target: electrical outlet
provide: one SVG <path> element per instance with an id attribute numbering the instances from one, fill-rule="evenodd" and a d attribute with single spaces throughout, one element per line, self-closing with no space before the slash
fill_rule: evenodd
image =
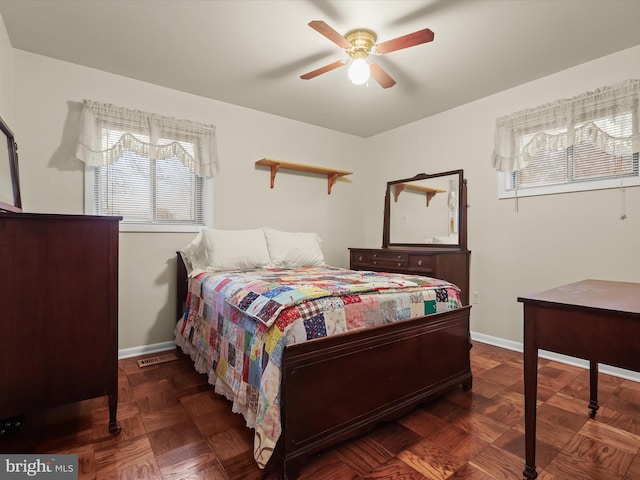
<path id="1" fill-rule="evenodd" d="M 472 303 L 475 304 L 479 304 L 479 302 L 480 296 L 478 291 L 473 291 L 472 296 Z"/>

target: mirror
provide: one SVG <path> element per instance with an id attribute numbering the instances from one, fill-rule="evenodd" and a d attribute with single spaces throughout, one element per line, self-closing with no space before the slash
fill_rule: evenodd
<path id="1" fill-rule="evenodd" d="M 466 249 L 466 207 L 466 185 L 462 169 L 435 174 L 419 174 L 411 178 L 387 182 L 384 218 L 383 247 L 397 245 L 410 246 L 457 247 Z"/>
<path id="2" fill-rule="evenodd" d="M 19 185 L 17 147 L 13 134 L 6 123 L 0 117 L 0 211 L 22 212 Z"/>

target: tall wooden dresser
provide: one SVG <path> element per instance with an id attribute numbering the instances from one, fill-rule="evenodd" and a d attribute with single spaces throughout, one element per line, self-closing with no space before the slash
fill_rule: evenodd
<path id="1" fill-rule="evenodd" d="M 41 409 L 101 396 L 108 396 L 110 434 L 118 431 L 116 419 L 118 383 L 117 349 L 118 341 L 118 261 L 119 217 L 15 213 L 0 214 L 0 387 L 4 393 L 0 397 L 0 418 L 17 416 Z"/>

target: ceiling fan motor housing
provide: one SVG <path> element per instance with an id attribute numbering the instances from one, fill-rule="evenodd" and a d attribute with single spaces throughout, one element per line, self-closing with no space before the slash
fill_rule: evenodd
<path id="1" fill-rule="evenodd" d="M 375 32 L 367 29 L 356 29 L 348 32 L 344 37 L 353 47 L 346 50 L 347 54 L 353 59 L 360 58 L 365 58 L 370 54 L 372 49 L 376 42 L 377 38 Z"/>

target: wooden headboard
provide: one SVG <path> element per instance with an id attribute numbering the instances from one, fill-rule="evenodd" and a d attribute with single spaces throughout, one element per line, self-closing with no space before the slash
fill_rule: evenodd
<path id="1" fill-rule="evenodd" d="M 176 252 L 176 322 L 183 316 L 186 300 L 188 288 L 188 280 L 187 271 L 180 252 Z"/>

